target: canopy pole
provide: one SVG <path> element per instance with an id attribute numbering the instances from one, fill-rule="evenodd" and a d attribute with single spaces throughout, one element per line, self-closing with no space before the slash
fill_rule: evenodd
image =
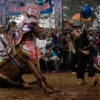
<path id="1" fill-rule="evenodd" d="M 61 22 L 62 26 L 61 25 L 62 28 L 62 32 L 64 30 L 63 27 L 64 29 L 63 24 L 63 0 L 61 0 L 62 6 L 62 24 Z"/>
<path id="2" fill-rule="evenodd" d="M 82 34 L 82 11 L 80 11 L 80 20 L 81 32 Z"/>
<path id="3" fill-rule="evenodd" d="M 7 23 L 8 25 L 7 18 L 7 7 L 8 9 L 7 5 L 7 1 L 5 1 L 6 3 L 6 15 L 5 20 L 6 32 L 7 35 Z"/>

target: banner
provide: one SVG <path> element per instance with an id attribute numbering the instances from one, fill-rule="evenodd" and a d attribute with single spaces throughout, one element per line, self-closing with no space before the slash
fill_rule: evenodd
<path id="1" fill-rule="evenodd" d="M 1 0 L 3 1 L 0 1 L 0 16 L 5 15 L 6 15 L 6 4 L 5 0 Z"/>
<path id="2" fill-rule="evenodd" d="M 20 1 L 23 1 L 21 0 L 7 0 L 7 11 L 6 9 L 7 15 L 11 16 L 13 15 L 17 16 L 15 15 L 20 15 L 20 11 L 17 11 L 18 8 L 19 10 L 20 5 L 19 7 Z M 15 11 L 15 9 L 16 9 L 16 10 Z"/>
<path id="3" fill-rule="evenodd" d="M 40 14 L 45 14 L 52 13 L 52 0 L 44 0 L 48 2 L 44 5 L 47 6 L 48 6 L 48 8 L 41 11 L 40 10 Z"/>
<path id="4" fill-rule="evenodd" d="M 53 12 L 52 11 L 52 4 L 51 0 L 7 0 L 7 4 L 8 10 L 7 9 L 8 15 L 17 15 L 21 13 L 30 9 L 37 9 L 40 13 L 41 14 L 45 14 Z"/>
<path id="5" fill-rule="evenodd" d="M 62 0 L 54 0 L 54 7 L 55 19 L 55 28 L 58 29 L 62 29 Z"/>

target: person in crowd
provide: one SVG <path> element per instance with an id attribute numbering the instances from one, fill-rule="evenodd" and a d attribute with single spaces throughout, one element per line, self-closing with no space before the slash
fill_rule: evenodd
<path id="1" fill-rule="evenodd" d="M 56 33 L 57 33 L 55 29 L 51 29 L 52 38 L 55 40 L 53 41 L 56 46 L 57 40 L 57 38 Z"/>
<path id="2" fill-rule="evenodd" d="M 98 50 L 98 55 L 100 55 L 100 34 L 99 34 L 97 39 L 96 42 L 96 46 Z"/>
<path id="3" fill-rule="evenodd" d="M 8 42 L 8 45 L 11 46 L 14 41 L 15 40 L 13 39 L 18 37 L 18 32 L 16 32 L 16 25 L 17 23 L 13 21 L 9 23 L 8 26 L 6 33 L 6 38 Z"/>
<path id="4" fill-rule="evenodd" d="M 1 35 L 0 38 L 0 50 L 1 54 L 2 52 L 6 47 L 7 44 L 6 43 L 3 39 Z M 0 35 L 4 34 L 4 26 L 2 25 L 0 25 Z"/>
<path id="5" fill-rule="evenodd" d="M 42 72 L 45 73 L 46 71 L 46 69 L 44 57 L 46 49 L 46 39 L 42 36 L 38 38 L 36 38 L 36 44 L 39 48 L 41 53 L 40 66 Z"/>
<path id="6" fill-rule="evenodd" d="M 11 51 L 11 47 L 8 46 L 8 43 L 6 39 L 5 38 L 5 34 L 6 36 L 5 32 L 6 34 L 5 27 L 2 25 L 0 25 L 0 62 L 4 60 L 4 59 L 8 59 L 7 53 L 10 53 Z"/>
<path id="7" fill-rule="evenodd" d="M 60 65 L 59 65 L 61 67 L 61 69 L 67 69 L 67 66 L 66 63 L 67 63 L 68 59 L 67 57 L 68 56 L 68 41 L 65 35 L 63 34 L 62 30 L 59 31 L 59 35 L 57 40 L 57 44 L 56 44 L 56 52 L 60 59 L 60 62 L 59 62 Z M 63 67 L 63 68 L 62 68 Z"/>
<path id="8" fill-rule="evenodd" d="M 79 78 L 83 81 L 78 84 L 85 84 L 86 83 L 84 75 L 85 75 L 85 73 L 87 65 L 88 63 L 88 74 L 89 72 L 88 76 L 91 77 L 92 77 L 92 83 L 95 87 L 98 82 L 98 79 L 95 74 L 94 65 L 94 50 L 90 44 L 92 43 L 90 41 L 89 43 L 88 32 L 88 28 L 90 28 L 86 25 L 83 30 L 83 32 L 80 37 L 80 41 L 79 52 L 80 52 L 79 59 L 77 67 L 77 78 Z"/>
<path id="9" fill-rule="evenodd" d="M 71 54 L 71 58 L 70 67 L 72 71 L 72 74 L 76 74 L 76 68 L 79 56 L 78 49 L 79 41 L 79 37 L 80 35 L 78 30 L 74 29 L 73 30 L 70 35 L 71 35 L 71 41 L 69 41 L 69 47 Z"/>
<path id="10" fill-rule="evenodd" d="M 55 46 L 55 41 L 52 37 L 52 32 L 48 33 L 47 35 L 46 42 L 47 40 L 46 50 L 45 57 L 46 55 L 45 59 L 46 63 L 46 67 L 48 71 L 46 72 L 54 72 L 54 71 L 58 72 L 59 68 L 58 67 L 57 60 L 59 59 L 56 54 L 54 50 Z M 51 64 L 48 63 L 52 62 L 51 63 Z M 53 66 L 50 65 L 53 64 Z"/>
<path id="11" fill-rule="evenodd" d="M 90 27 L 88 31 L 88 37 L 90 41 L 91 39 L 95 41 L 96 41 L 96 37 L 95 30 L 93 27 Z"/>

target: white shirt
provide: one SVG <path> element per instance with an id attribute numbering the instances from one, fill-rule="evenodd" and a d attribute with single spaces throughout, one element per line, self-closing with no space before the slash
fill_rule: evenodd
<path id="1" fill-rule="evenodd" d="M 37 37 L 36 44 L 40 49 L 41 53 L 45 54 L 46 41 L 47 40 L 39 40 Z"/>

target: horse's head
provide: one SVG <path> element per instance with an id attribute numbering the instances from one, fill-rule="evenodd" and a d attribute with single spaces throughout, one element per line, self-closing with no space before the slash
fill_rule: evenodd
<path id="1" fill-rule="evenodd" d="M 45 30 L 39 26 L 38 23 L 34 22 L 31 23 L 32 27 L 32 30 L 36 33 L 43 32 Z"/>

